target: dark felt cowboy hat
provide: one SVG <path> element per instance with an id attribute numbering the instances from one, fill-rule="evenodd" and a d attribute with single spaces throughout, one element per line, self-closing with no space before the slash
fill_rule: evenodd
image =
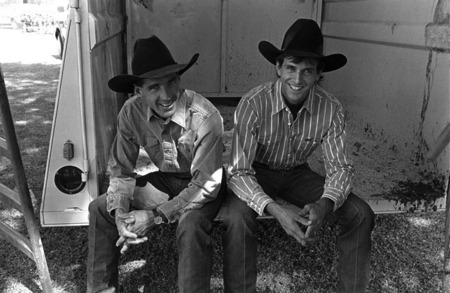
<path id="1" fill-rule="evenodd" d="M 169 50 L 157 36 L 152 36 L 145 39 L 138 39 L 135 44 L 134 49 L 134 54 L 131 65 L 132 69 L 132 75 L 125 74 L 116 76 L 110 79 L 108 85 L 112 91 L 123 93 L 134 93 L 134 84 L 141 79 L 149 79 L 162 77 L 169 74 L 175 73 L 182 74 L 187 70 L 197 61 L 199 54 L 195 54 L 187 64 L 179 64 L 175 62 Z"/>
<path id="2" fill-rule="evenodd" d="M 298 19 L 288 30 L 285 35 L 280 50 L 267 41 L 260 41 L 258 48 L 260 52 L 267 60 L 273 64 L 276 64 L 276 59 L 280 54 L 285 53 L 293 56 L 306 57 L 311 57 L 321 59 L 324 63 L 323 72 L 329 72 L 343 67 L 347 63 L 347 58 L 341 54 L 333 54 L 326 56 L 323 53 L 323 36 L 319 27 L 315 21 L 310 19 Z"/>

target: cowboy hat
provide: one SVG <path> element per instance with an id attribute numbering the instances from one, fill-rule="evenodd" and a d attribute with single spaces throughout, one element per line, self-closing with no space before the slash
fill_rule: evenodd
<path id="1" fill-rule="evenodd" d="M 314 58 L 321 59 L 324 64 L 323 72 L 327 72 L 339 69 L 345 65 L 348 59 L 342 54 L 333 54 L 326 56 L 323 53 L 323 36 L 319 27 L 315 21 L 310 19 L 298 19 L 288 30 L 285 35 L 282 44 L 281 49 L 278 49 L 273 45 L 267 41 L 261 41 L 258 46 L 260 52 L 271 64 L 276 64 L 276 58 L 283 53 L 294 56 Z"/>
<path id="2" fill-rule="evenodd" d="M 157 36 L 154 35 L 148 38 L 137 40 L 134 47 L 134 54 L 131 65 L 133 75 L 124 74 L 113 77 L 109 80 L 108 85 L 112 91 L 123 93 L 134 93 L 134 84 L 141 79 L 149 79 L 162 77 L 174 73 L 182 74 L 192 66 L 197 61 L 199 54 L 195 54 L 187 64 L 179 64 L 175 62 L 169 50 Z"/>

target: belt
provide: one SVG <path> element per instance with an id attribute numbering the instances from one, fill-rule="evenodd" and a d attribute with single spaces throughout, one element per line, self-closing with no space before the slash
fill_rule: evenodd
<path id="1" fill-rule="evenodd" d="M 279 167 L 275 168 L 271 167 L 267 164 L 259 163 L 261 162 L 254 161 L 252 165 L 255 168 L 263 168 L 273 170 L 287 171 L 300 169 L 305 168 L 309 166 L 307 162 L 304 163 L 296 166 L 290 167 Z"/>

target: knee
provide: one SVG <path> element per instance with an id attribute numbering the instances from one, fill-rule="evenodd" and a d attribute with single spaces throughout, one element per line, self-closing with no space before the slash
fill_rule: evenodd
<path id="1" fill-rule="evenodd" d="M 371 230 L 373 230 L 375 222 L 375 214 L 370 206 L 367 202 L 352 194 L 350 194 L 348 199 L 348 203 L 349 209 L 347 210 L 349 213 L 348 218 L 353 225 L 363 226 Z"/>
<path id="2" fill-rule="evenodd" d="M 97 212 L 100 208 L 102 200 L 101 201 L 101 196 L 93 200 L 89 203 L 89 211 L 90 213 Z"/>
<path id="3" fill-rule="evenodd" d="M 224 224 L 228 230 L 233 229 L 239 229 L 248 227 L 255 230 L 257 223 L 257 213 L 252 209 L 243 201 L 238 198 L 234 195 L 230 195 L 235 197 L 230 200 L 226 200 L 224 211 L 221 215 Z"/>
<path id="4" fill-rule="evenodd" d="M 90 215 L 99 214 L 103 214 L 107 213 L 106 200 L 106 194 L 104 194 L 91 201 L 89 204 L 88 210 Z"/>
<path id="5" fill-rule="evenodd" d="M 212 223 L 197 210 L 188 211 L 181 215 L 177 228 L 176 235 L 177 233 L 177 238 L 186 237 L 190 236 L 195 237 L 200 234 L 209 234 L 212 228 Z"/>
<path id="6" fill-rule="evenodd" d="M 359 221 L 357 221 L 363 225 L 364 225 L 372 230 L 374 227 L 375 219 L 375 215 L 372 209 L 368 203 L 366 201 L 359 199 L 357 206 L 357 217 Z"/>
<path id="7" fill-rule="evenodd" d="M 371 207 L 366 203 L 365 203 L 367 207 L 368 210 L 366 211 L 365 218 L 367 220 L 365 220 L 370 226 L 370 228 L 372 231 L 375 225 L 375 214 Z"/>

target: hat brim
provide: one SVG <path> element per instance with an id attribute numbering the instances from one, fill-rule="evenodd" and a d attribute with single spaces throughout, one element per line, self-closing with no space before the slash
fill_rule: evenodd
<path id="1" fill-rule="evenodd" d="M 261 41 L 258 46 L 260 53 L 271 63 L 275 65 L 276 63 L 276 59 L 280 54 L 285 53 L 294 56 L 313 58 L 321 59 L 324 63 L 324 67 L 322 72 L 328 72 L 336 70 L 344 66 L 347 62 L 347 58 L 342 54 L 333 54 L 325 56 L 316 54 L 308 51 L 296 50 L 289 50 L 283 51 L 278 49 L 274 45 L 267 41 Z"/>
<path id="2" fill-rule="evenodd" d="M 139 76 L 125 74 L 116 76 L 112 78 L 108 81 L 108 85 L 110 89 L 116 92 L 123 93 L 134 93 L 134 84 L 140 80 L 145 79 L 150 79 L 162 77 L 173 73 L 177 73 L 181 75 L 186 71 L 198 60 L 199 54 L 194 54 L 188 64 L 174 64 L 155 70 L 147 72 Z"/>

